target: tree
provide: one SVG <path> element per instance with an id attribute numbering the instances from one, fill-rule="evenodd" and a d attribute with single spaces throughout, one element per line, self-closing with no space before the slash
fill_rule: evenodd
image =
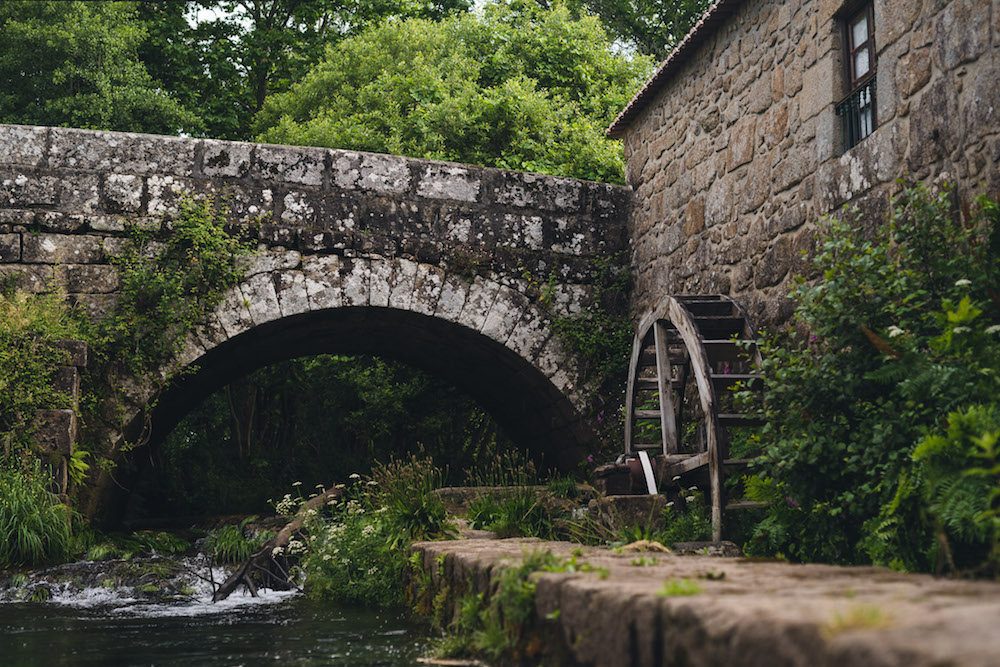
<path id="1" fill-rule="evenodd" d="M 138 59 L 137 48 L 145 37 L 145 30 L 135 17 L 135 3 L 41 2 L 2 2 L 0 6 L 0 122 L 176 134 L 179 130 L 196 128 L 197 120 L 158 86 Z"/>
<path id="2" fill-rule="evenodd" d="M 659 60 L 665 59 L 712 3 L 712 0 L 574 0 L 573 7 L 583 7 L 598 15 L 609 31 L 642 53 L 650 55 Z"/>
<path id="3" fill-rule="evenodd" d="M 484 6 L 481 14 L 452 17 L 437 23 L 417 19 L 387 22 L 329 48 L 324 59 L 298 84 L 268 99 L 257 120 L 261 140 L 289 144 L 316 145 L 424 157 L 608 181 L 622 182 L 621 145 L 604 137 L 604 130 L 651 69 L 652 62 L 645 57 L 628 58 L 616 52 L 596 17 L 575 17 L 562 5 L 547 11 L 530 2 L 516 0 Z"/>
<path id="4" fill-rule="evenodd" d="M 326 46 L 389 17 L 419 17 L 437 20 L 453 12 L 464 12 L 470 5 L 469 0 L 434 0 L 430 2 L 411 0 L 361 0 L 354 2 L 339 0 L 244 0 L 223 2 L 140 2 L 140 14 L 151 36 L 142 50 L 142 58 L 153 76 L 191 108 L 198 109 L 204 121 L 204 131 L 207 136 L 229 139 L 249 139 L 253 117 L 262 107 L 267 95 L 285 90 L 301 79 L 322 56 Z"/>

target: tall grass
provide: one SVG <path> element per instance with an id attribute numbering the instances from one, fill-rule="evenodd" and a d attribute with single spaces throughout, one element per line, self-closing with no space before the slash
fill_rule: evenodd
<path id="1" fill-rule="evenodd" d="M 69 552 L 71 534 L 67 507 L 57 502 L 56 498 L 48 489 L 48 476 L 43 473 L 38 462 L 28 469 L 14 461 L 0 462 L 0 565 L 33 565 L 57 560 L 66 556 Z"/>

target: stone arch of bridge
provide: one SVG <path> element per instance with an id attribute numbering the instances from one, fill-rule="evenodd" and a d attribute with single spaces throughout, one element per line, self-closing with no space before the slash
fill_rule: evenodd
<path id="1" fill-rule="evenodd" d="M 578 463 L 598 438 L 586 416 L 589 405 L 575 362 L 553 332 L 548 312 L 516 286 L 473 274 L 449 273 L 435 265 L 375 255 L 348 257 L 337 255 L 304 256 L 292 251 L 270 251 L 254 258 L 242 283 L 228 292 L 208 320 L 189 337 L 170 370 L 184 372 L 157 396 L 147 387 L 124 382 L 123 391 L 132 415 L 124 437 L 134 439 L 147 427 L 148 446 L 157 446 L 176 424 L 211 393 L 256 369 L 287 359 L 326 353 L 369 354 L 394 358 L 442 377 L 477 399 L 495 418 L 513 440 L 552 467 L 567 470 Z M 113 523 L 124 509 L 124 497 L 134 481 L 119 477 L 99 483 L 85 503 L 86 514 Z"/>

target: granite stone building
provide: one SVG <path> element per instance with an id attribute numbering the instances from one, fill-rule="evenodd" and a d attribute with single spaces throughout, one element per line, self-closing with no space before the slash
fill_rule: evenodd
<path id="1" fill-rule="evenodd" d="M 666 294 L 721 293 L 738 297 L 761 325 L 781 321 L 791 312 L 785 296 L 792 277 L 803 269 L 803 254 L 814 247 L 818 220 L 847 203 L 860 207 L 866 224 L 881 225 L 891 197 L 901 186 L 897 179 L 952 182 L 962 198 L 1000 190 L 997 168 L 1000 153 L 1000 0 L 718 0 L 613 123 L 608 133 L 624 139 L 628 181 L 634 191 L 634 208 L 630 221 L 638 317 L 650 311 Z"/>

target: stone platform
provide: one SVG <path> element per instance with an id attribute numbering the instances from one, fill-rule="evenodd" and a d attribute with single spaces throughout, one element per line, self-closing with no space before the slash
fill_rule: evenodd
<path id="1" fill-rule="evenodd" d="M 552 642 L 533 662 L 603 666 L 706 665 L 830 665 L 983 666 L 1000 664 L 1000 582 L 962 581 L 894 572 L 885 568 L 812 565 L 670 553 L 627 552 L 533 539 L 465 539 L 414 544 L 437 589 L 489 591 L 491 575 L 534 550 L 548 550 L 562 559 L 572 557 L 608 572 L 544 573 L 537 576 L 536 619 Z M 702 591 L 691 595 L 664 595 L 666 581 L 698 586 Z"/>

